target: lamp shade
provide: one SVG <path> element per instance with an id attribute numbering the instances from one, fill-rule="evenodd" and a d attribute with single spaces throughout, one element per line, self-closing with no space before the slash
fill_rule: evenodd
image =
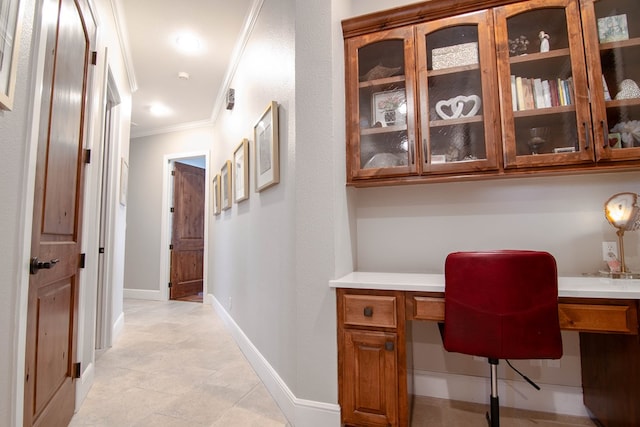
<path id="1" fill-rule="evenodd" d="M 610 224 L 619 229 L 627 231 L 632 231 L 640 228 L 640 209 L 637 204 L 638 198 L 638 194 L 627 192 L 625 193 L 618 193 L 609 198 L 605 203 L 605 215 Z"/>

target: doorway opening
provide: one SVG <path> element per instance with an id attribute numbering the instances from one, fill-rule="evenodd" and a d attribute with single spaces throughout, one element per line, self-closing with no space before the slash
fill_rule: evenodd
<path id="1" fill-rule="evenodd" d="M 207 236 L 207 220 L 206 209 L 208 197 L 208 181 L 207 176 L 208 154 L 192 153 L 166 157 L 166 190 L 164 196 L 167 215 L 163 228 L 166 232 L 166 238 L 161 239 L 167 251 L 163 251 L 163 270 L 167 285 L 164 292 L 164 299 L 197 302 L 204 302 L 207 295 L 206 282 Z"/>

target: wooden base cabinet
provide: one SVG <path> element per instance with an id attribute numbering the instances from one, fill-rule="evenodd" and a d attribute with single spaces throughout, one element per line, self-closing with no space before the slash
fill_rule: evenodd
<path id="1" fill-rule="evenodd" d="M 408 420 L 406 374 L 405 363 L 400 363 L 406 356 L 404 322 L 397 322 L 398 318 L 404 318 L 404 296 L 400 293 L 382 291 L 376 292 L 369 291 L 365 293 L 355 290 L 337 290 L 338 324 L 339 400 L 341 404 L 342 424 L 348 426 L 407 426 Z"/>

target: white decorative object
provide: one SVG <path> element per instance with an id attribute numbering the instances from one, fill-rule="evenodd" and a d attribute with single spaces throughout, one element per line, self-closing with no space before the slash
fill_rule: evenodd
<path id="1" fill-rule="evenodd" d="M 548 52 L 549 50 L 549 35 L 543 31 L 540 31 L 538 36 L 540 40 L 540 52 Z"/>
<path id="2" fill-rule="evenodd" d="M 432 69 L 435 70 L 443 69 L 458 66 L 469 65 L 478 63 L 478 46 L 477 42 L 471 42 L 439 48 L 434 48 L 432 51 Z"/>
<path id="3" fill-rule="evenodd" d="M 450 119 L 456 119 L 462 117 L 471 117 L 476 115 L 480 110 L 482 102 L 480 97 L 476 95 L 465 96 L 461 95 L 445 100 L 441 100 L 437 102 L 435 108 L 437 113 L 440 118 L 445 120 Z"/>
<path id="4" fill-rule="evenodd" d="M 627 148 L 634 147 L 636 141 L 640 145 L 640 120 L 633 120 L 631 121 L 621 122 L 616 124 L 610 131 L 612 133 L 620 133 L 621 135 L 622 144 L 621 144 L 623 148 Z"/>
<path id="5" fill-rule="evenodd" d="M 617 100 L 627 99 L 640 98 L 640 89 L 635 81 L 628 79 L 624 79 L 619 85 L 619 91 L 615 98 Z"/>

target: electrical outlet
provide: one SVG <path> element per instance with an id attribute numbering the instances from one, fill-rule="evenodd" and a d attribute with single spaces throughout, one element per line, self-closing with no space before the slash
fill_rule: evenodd
<path id="1" fill-rule="evenodd" d="M 606 261 L 610 261 L 616 259 L 618 259 L 619 255 L 618 254 L 618 250 L 616 242 L 602 242 L 602 246 L 603 260 Z"/>

